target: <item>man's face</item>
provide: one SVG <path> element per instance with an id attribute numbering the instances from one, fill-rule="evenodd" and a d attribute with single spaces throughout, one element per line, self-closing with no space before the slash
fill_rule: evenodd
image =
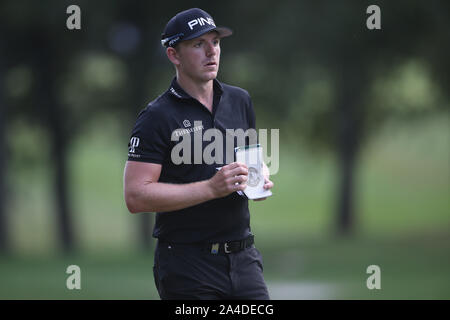
<path id="1" fill-rule="evenodd" d="M 189 77 L 196 82 L 206 82 L 215 79 L 218 73 L 220 57 L 220 39 L 218 33 L 214 31 L 212 31 L 197 38 L 181 42 L 176 50 L 179 63 L 178 67 L 178 71 Z"/>

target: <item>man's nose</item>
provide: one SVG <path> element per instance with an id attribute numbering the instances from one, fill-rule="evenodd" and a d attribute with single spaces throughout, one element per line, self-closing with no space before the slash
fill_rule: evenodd
<path id="1" fill-rule="evenodd" d="M 208 42 L 205 49 L 206 51 L 206 55 L 208 56 L 212 56 L 216 54 L 216 48 L 214 44 L 215 43 L 209 42 Z"/>

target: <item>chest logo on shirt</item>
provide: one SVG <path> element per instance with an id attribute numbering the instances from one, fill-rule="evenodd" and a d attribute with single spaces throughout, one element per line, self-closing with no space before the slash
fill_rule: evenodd
<path id="1" fill-rule="evenodd" d="M 129 153 L 135 153 L 135 148 L 139 146 L 140 139 L 137 137 L 132 137 L 130 140 Z"/>
<path id="2" fill-rule="evenodd" d="M 190 121 L 186 119 L 186 120 L 183 121 L 183 124 L 185 128 L 187 128 L 191 126 L 191 125 Z"/>

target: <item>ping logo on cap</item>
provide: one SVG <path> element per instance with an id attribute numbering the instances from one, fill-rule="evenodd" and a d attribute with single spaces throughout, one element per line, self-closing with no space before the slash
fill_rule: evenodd
<path id="1" fill-rule="evenodd" d="M 197 25 L 203 26 L 206 23 L 210 25 L 216 26 L 212 18 L 208 18 L 200 17 L 201 18 L 197 18 L 188 22 L 188 27 L 189 25 L 190 30 L 193 30 L 193 27 Z"/>
<path id="2" fill-rule="evenodd" d="M 223 27 L 217 27 L 212 17 L 206 12 L 198 8 L 193 8 L 180 12 L 170 19 L 161 35 L 161 43 L 163 47 L 175 47 L 180 42 L 193 39 L 201 36 L 201 35 L 213 30 L 216 31 L 221 38 L 230 36 L 233 32 L 229 28 Z"/>

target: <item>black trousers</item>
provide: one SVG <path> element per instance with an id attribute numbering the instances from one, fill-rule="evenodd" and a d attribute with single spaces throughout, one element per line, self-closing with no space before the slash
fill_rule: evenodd
<path id="1" fill-rule="evenodd" d="M 261 254 L 254 246 L 235 253 L 223 254 L 213 254 L 198 246 L 192 245 L 181 245 L 158 242 L 155 252 L 153 272 L 156 286 L 161 299 L 176 300 L 214 300 L 225 299 L 232 300 L 236 299 L 243 300 L 269 300 L 269 294 L 263 276 L 263 266 Z"/>

